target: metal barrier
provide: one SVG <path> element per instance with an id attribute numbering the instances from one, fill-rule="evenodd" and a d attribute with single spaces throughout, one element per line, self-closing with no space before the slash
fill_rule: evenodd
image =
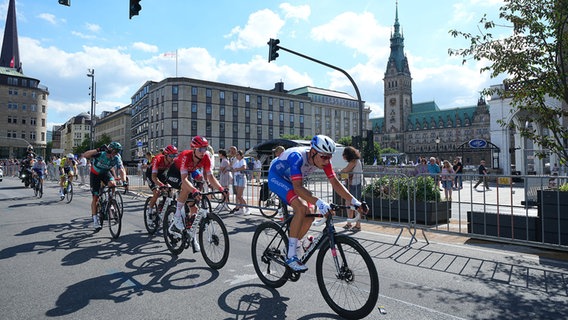
<path id="1" fill-rule="evenodd" d="M 406 174 L 401 170 L 383 170 L 371 171 L 366 168 L 364 172 L 363 198 L 370 206 L 369 222 L 409 230 L 412 236 L 409 244 L 416 241 L 415 236 L 419 230 L 427 241 L 425 231 L 464 235 L 469 237 L 564 250 L 568 250 L 568 193 L 564 193 L 555 188 L 549 188 L 549 185 L 559 186 L 568 180 L 566 176 L 557 177 L 528 175 L 520 176 L 487 175 L 490 190 L 486 190 L 481 182 L 478 188 L 474 188 L 479 176 L 470 172 L 459 176 L 463 181 L 463 189 L 452 190 L 452 200 L 444 199 L 444 191 L 439 189 L 437 185 L 427 183 L 428 174 L 412 176 Z M 342 201 L 334 193 L 325 175 L 322 172 L 310 175 L 306 182 L 306 187 L 318 197 L 330 202 Z M 248 180 L 244 195 L 249 208 L 259 208 L 260 187 L 267 177 L 264 171 L 260 180 Z M 135 168 L 128 168 L 131 190 L 150 194 L 149 189 Z M 434 200 L 425 201 L 427 193 L 435 192 Z M 235 206 L 234 195 L 231 189 L 230 205 Z M 378 193 L 371 193 L 372 186 L 378 188 Z M 337 216 L 346 217 L 346 212 L 338 212 Z M 428 199 L 432 199 L 431 193 Z"/>

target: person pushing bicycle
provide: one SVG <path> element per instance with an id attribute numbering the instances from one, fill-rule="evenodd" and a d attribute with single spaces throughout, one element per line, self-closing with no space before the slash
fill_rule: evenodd
<path id="1" fill-rule="evenodd" d="M 172 145 L 168 145 L 164 150 L 162 154 L 157 155 L 153 157 L 151 162 L 146 170 L 145 175 L 149 187 L 153 193 L 152 197 L 149 203 L 149 208 L 150 212 L 147 216 L 148 219 L 152 217 L 155 204 L 160 194 L 160 187 L 166 186 L 167 182 L 167 171 L 178 154 L 178 148 Z M 152 223 L 152 220 L 147 222 Z"/>
<path id="2" fill-rule="evenodd" d="M 206 138 L 200 136 L 196 136 L 191 139 L 190 149 L 182 151 L 174 160 L 167 173 L 167 183 L 176 189 L 181 189 L 177 201 L 177 206 L 173 222 L 170 226 L 170 232 L 175 227 L 180 232 L 185 229 L 185 204 L 190 194 L 198 203 L 201 196 L 200 191 L 191 183 L 189 177 L 192 173 L 200 168 L 203 168 L 203 174 L 213 188 L 224 193 L 226 199 L 228 195 L 228 191 L 223 188 L 213 174 L 211 168 L 211 159 L 207 149 L 209 144 Z M 192 215 L 197 212 L 197 207 L 193 205 L 190 209 Z M 198 247 L 194 245 L 195 251 L 200 251 Z"/>
<path id="3" fill-rule="evenodd" d="M 125 184 L 126 180 L 126 172 L 124 168 L 120 154 L 122 150 L 122 145 L 117 142 L 111 142 L 108 146 L 104 145 L 96 149 L 86 151 L 83 155 L 87 159 L 92 158 L 92 162 L 90 174 L 90 186 L 92 195 L 91 210 L 93 221 L 93 227 L 96 233 L 101 230 L 101 225 L 96 214 L 97 205 L 101 189 L 101 182 L 111 188 L 116 186 L 111 170 L 114 166 L 118 168 L 120 178 Z"/>
<path id="4" fill-rule="evenodd" d="M 308 175 L 318 169 L 323 169 L 334 191 L 349 203 L 356 207 L 360 213 L 365 214 L 369 208 L 354 197 L 337 178 L 331 164 L 331 159 L 335 150 L 335 142 L 326 135 L 317 135 L 312 138 L 310 147 L 295 147 L 287 149 L 275 160 L 270 165 L 268 176 L 268 183 L 269 189 L 280 197 L 284 205 L 289 205 L 293 207 L 294 215 L 290 225 L 288 250 L 286 263 L 293 270 L 297 272 L 304 272 L 309 268 L 302 264 L 297 256 L 296 250 L 298 239 L 302 239 L 310 228 L 314 218 L 307 218 L 306 214 L 310 214 L 309 204 L 315 204 L 322 215 L 327 214 L 331 209 L 329 204 L 323 200 L 316 197 L 303 185 L 303 179 Z"/>

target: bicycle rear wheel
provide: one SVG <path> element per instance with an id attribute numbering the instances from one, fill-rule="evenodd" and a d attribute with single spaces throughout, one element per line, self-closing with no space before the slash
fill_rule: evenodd
<path id="1" fill-rule="evenodd" d="M 280 208 L 281 204 L 279 197 L 274 194 L 275 193 L 271 193 L 270 197 L 266 200 L 265 201 L 259 200 L 259 210 L 264 217 L 270 218 L 274 217 L 277 213 L 279 208 Z"/>
<path id="2" fill-rule="evenodd" d="M 365 317 L 373 311 L 378 298 L 379 290 L 379 282 L 376 268 L 369 254 L 355 239 L 341 235 L 335 235 L 336 251 L 333 253 L 328 242 L 324 244 L 318 253 L 316 264 L 316 275 L 318 285 L 325 301 L 338 315 L 350 319 L 360 319 Z"/>
<path id="3" fill-rule="evenodd" d="M 70 182 L 68 182 L 67 190 L 65 195 L 67 203 L 70 203 L 72 201 L 73 197 L 73 184 Z"/>
<path id="4" fill-rule="evenodd" d="M 221 218 L 211 211 L 211 205 L 209 201 L 204 199 L 209 205 L 207 217 L 201 220 L 198 233 L 200 248 L 201 246 L 201 253 L 207 265 L 214 269 L 221 269 L 226 263 L 229 256 L 229 239 L 227 230 Z"/>
<path id="5" fill-rule="evenodd" d="M 111 234 L 114 239 L 117 239 L 120 235 L 121 231 L 122 219 L 122 212 L 119 207 L 115 199 L 112 199 L 108 205 L 107 208 L 109 228 Z"/>
<path id="6" fill-rule="evenodd" d="M 272 221 L 266 221 L 259 225 L 255 231 L 252 240 L 251 250 L 253 265 L 257 275 L 263 283 L 270 287 L 275 288 L 281 287 L 287 282 L 290 272 L 286 265 L 285 260 L 288 247 L 288 239 L 280 225 Z"/>
<path id="7" fill-rule="evenodd" d="M 179 235 L 173 234 L 170 233 L 169 228 L 173 221 L 176 210 L 176 207 L 172 205 L 168 207 L 164 215 L 164 219 L 162 224 L 163 232 L 164 239 L 168 249 L 172 254 L 177 255 L 181 254 L 185 248 L 186 234 L 184 231 L 180 232 Z"/>
<path id="8" fill-rule="evenodd" d="M 158 210 L 157 204 L 155 203 L 152 209 L 152 213 L 150 216 L 150 202 L 152 198 L 153 197 L 148 197 L 146 200 L 144 207 L 144 215 L 143 213 L 144 222 L 146 229 L 150 235 L 151 235 L 155 234 L 158 229 L 160 225 L 159 221 Z"/>

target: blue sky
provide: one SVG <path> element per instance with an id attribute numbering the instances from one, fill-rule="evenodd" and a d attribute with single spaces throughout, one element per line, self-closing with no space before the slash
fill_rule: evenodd
<path id="1" fill-rule="evenodd" d="M 81 112 L 90 111 L 90 79 L 86 76 L 88 69 L 94 69 L 97 86 L 97 115 L 103 110 L 114 110 L 128 104 L 133 93 L 149 80 L 159 81 L 176 75 L 176 59 L 167 53 L 177 52 L 177 76 L 187 77 L 265 89 L 272 89 L 275 82 L 283 81 L 287 90 L 308 85 L 346 92 L 356 96 L 352 85 L 343 74 L 283 51 L 275 62 L 267 63 L 268 38 L 279 38 L 282 46 L 344 69 L 352 76 L 374 117 L 383 115 L 383 77 L 389 53 L 390 38 L 395 18 L 395 0 L 346 1 L 342 0 L 299 1 L 231 0 L 204 1 L 188 0 L 142 0 L 140 15 L 128 18 L 128 0 L 71 0 L 71 7 L 59 5 L 57 0 L 16 0 L 20 55 L 25 75 L 38 79 L 49 88 L 48 126 L 62 123 Z M 491 17 L 496 17 L 503 0 L 422 1 L 418 0 L 400 0 L 398 4 L 399 18 L 405 40 L 405 49 L 413 79 L 413 102 L 435 101 L 443 109 L 475 105 L 482 89 L 503 80 L 489 78 L 488 73 L 480 74 L 480 64 L 472 60 L 462 66 L 461 58 L 448 56 L 448 48 L 462 48 L 468 45 L 464 40 L 452 38 L 447 32 L 451 29 L 475 32 L 480 18 L 486 13 Z M 4 29 L 8 0 L 0 0 L 0 28 Z"/>

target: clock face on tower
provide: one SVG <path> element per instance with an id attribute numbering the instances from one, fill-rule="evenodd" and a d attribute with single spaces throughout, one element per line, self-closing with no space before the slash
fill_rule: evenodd
<path id="1" fill-rule="evenodd" d="M 395 105 L 396 103 L 396 99 L 395 98 L 391 98 L 390 101 L 390 105 Z"/>

